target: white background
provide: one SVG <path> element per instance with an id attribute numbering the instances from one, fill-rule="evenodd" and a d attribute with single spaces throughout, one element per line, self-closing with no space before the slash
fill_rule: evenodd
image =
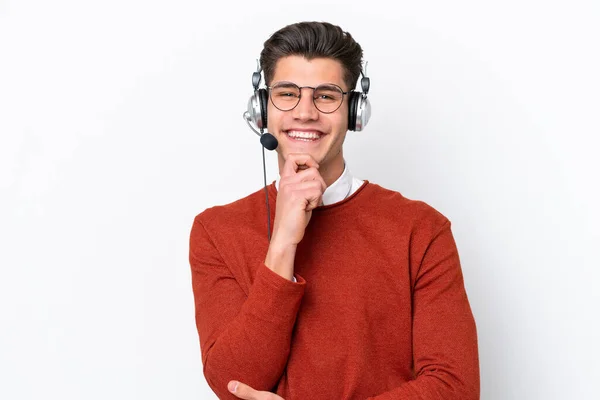
<path id="1" fill-rule="evenodd" d="M 344 152 L 353 174 L 433 205 L 452 221 L 480 340 L 482 399 L 598 399 L 599 352 L 599 162 L 600 106 L 598 1 L 388 1 L 341 1 L 337 4 L 322 1 L 209 2 L 184 0 L 0 1 L 0 399 L 214 399 L 203 378 L 194 315 L 188 258 L 188 237 L 194 216 L 209 206 L 230 202 L 262 188 L 261 145 L 241 118 L 252 90 L 250 77 L 265 39 L 282 25 L 303 20 L 326 20 L 343 26 L 362 44 L 369 64 L 373 117 L 364 132 L 348 134 Z M 268 154 L 268 177 L 271 182 L 277 175 L 275 154 Z"/>

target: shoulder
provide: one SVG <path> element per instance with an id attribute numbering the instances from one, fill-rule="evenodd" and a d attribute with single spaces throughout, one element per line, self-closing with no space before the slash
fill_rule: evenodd
<path id="1" fill-rule="evenodd" d="M 408 198 L 398 191 L 386 188 L 374 183 L 368 182 L 371 187 L 369 201 L 374 209 L 378 210 L 378 212 L 388 217 L 390 220 L 407 222 L 409 226 L 416 228 L 428 230 L 436 230 L 450 223 L 447 217 L 424 200 Z"/>
<path id="2" fill-rule="evenodd" d="M 257 213 L 261 212 L 265 207 L 265 199 L 264 190 L 262 188 L 244 197 L 230 203 L 219 205 L 215 205 L 204 210 L 197 215 L 194 220 L 194 225 L 200 224 L 209 230 L 220 227 L 223 228 L 243 225 L 249 223 L 255 219 Z"/>

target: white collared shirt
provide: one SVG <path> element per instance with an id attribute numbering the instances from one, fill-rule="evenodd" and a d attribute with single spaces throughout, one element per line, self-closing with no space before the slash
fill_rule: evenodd
<path id="1" fill-rule="evenodd" d="M 343 200 L 355 192 L 365 181 L 358 179 L 353 176 L 346 163 L 344 165 L 344 170 L 339 178 L 326 189 L 322 197 L 323 205 L 328 205 L 336 203 Z M 280 177 L 278 177 L 275 183 L 276 189 L 279 190 L 279 185 Z"/>

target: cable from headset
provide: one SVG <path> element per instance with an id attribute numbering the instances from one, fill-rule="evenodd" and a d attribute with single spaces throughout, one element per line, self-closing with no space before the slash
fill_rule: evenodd
<path id="1" fill-rule="evenodd" d="M 264 187 L 265 193 L 266 202 L 267 214 L 268 237 L 269 243 L 271 239 L 270 215 L 270 208 L 268 196 L 268 192 L 266 178 L 265 156 L 265 147 L 261 146 L 262 150 L 263 170 Z"/>

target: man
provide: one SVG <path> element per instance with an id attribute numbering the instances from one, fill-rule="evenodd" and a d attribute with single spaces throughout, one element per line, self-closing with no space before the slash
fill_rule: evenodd
<path id="1" fill-rule="evenodd" d="M 349 125 L 349 95 L 361 73 L 362 49 L 348 33 L 328 23 L 300 23 L 285 27 L 267 39 L 260 58 L 268 89 L 267 128 L 278 141 L 279 179 L 268 187 L 268 200 L 274 211 L 271 241 L 264 232 L 267 219 L 263 189 L 231 204 L 209 208 L 196 217 L 190 235 L 190 260 L 198 330 L 206 381 L 221 399 L 479 399 L 479 373 L 476 328 L 464 287 L 458 254 L 448 220 L 427 204 L 405 198 L 401 194 L 353 177 L 345 162 L 342 147 Z"/>

